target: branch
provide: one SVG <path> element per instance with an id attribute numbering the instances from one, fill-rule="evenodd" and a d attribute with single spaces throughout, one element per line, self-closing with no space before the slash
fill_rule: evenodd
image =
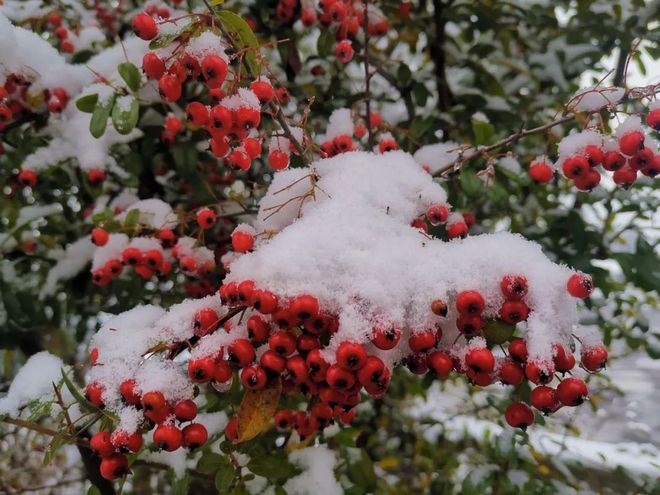
<path id="1" fill-rule="evenodd" d="M 432 177 L 439 177 L 450 171 L 456 171 L 465 163 L 485 155 L 494 150 L 500 148 L 518 140 L 536 134 L 543 133 L 559 125 L 575 120 L 578 114 L 574 113 L 569 115 L 565 115 L 544 125 L 528 129 L 521 129 L 517 132 L 508 136 L 493 144 L 488 146 L 479 146 L 473 153 L 458 158 L 449 164 L 437 170 Z M 627 91 L 617 104 L 617 106 L 624 103 L 638 100 L 652 96 L 660 92 L 660 83 L 646 87 L 640 88 L 633 88 Z M 587 113 L 590 115 L 599 112 L 603 108 Z"/>
<path id="2" fill-rule="evenodd" d="M 369 21 L 368 10 L 369 0 L 366 0 L 364 6 L 364 34 L 365 38 L 364 53 L 365 86 L 366 108 L 366 124 L 368 132 L 368 145 L 371 150 L 374 146 L 374 139 L 371 121 L 371 102 L 370 85 L 369 62 L 369 56 L 368 52 L 370 35 L 369 34 Z"/>
<path id="3" fill-rule="evenodd" d="M 433 17 L 435 28 L 435 42 L 430 45 L 430 50 L 434 64 L 436 80 L 436 87 L 438 95 L 438 110 L 443 113 L 450 108 L 453 97 L 446 79 L 446 75 L 445 71 L 446 61 L 444 49 L 445 39 L 445 27 L 447 20 L 443 15 L 444 10 L 452 5 L 452 1 L 448 1 L 445 5 L 441 0 L 433 0 Z"/>

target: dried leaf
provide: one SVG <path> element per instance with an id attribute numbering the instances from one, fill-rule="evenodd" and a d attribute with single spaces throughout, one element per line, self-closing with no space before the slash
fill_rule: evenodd
<path id="1" fill-rule="evenodd" d="M 278 406 L 282 388 L 281 380 L 278 380 L 271 385 L 261 390 L 246 390 L 242 399 L 237 417 L 238 438 L 236 443 L 241 443 L 252 439 L 268 428 L 270 422 L 274 416 Z"/>

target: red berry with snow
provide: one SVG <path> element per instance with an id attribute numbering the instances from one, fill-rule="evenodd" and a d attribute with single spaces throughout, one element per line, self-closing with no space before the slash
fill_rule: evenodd
<path id="1" fill-rule="evenodd" d="M 583 349 L 581 355 L 581 361 L 584 368 L 591 372 L 596 372 L 604 368 L 607 362 L 608 356 L 608 351 L 602 346 L 596 346 Z"/>
<path id="2" fill-rule="evenodd" d="M 626 158 L 620 153 L 618 151 L 610 150 L 605 155 L 603 161 L 603 169 L 610 171 L 614 171 L 618 170 L 623 167 L 626 163 Z"/>
<path id="3" fill-rule="evenodd" d="M 485 307 L 485 302 L 483 297 L 477 290 L 467 290 L 458 294 L 456 301 L 456 308 L 458 312 L 464 315 L 478 315 L 482 313 Z"/>
<path id="4" fill-rule="evenodd" d="M 197 212 L 196 219 L 198 224 L 201 229 L 208 229 L 212 228 L 215 224 L 217 219 L 215 212 L 209 208 L 204 208 Z"/>
<path id="5" fill-rule="evenodd" d="M 570 295 L 574 297 L 584 299 L 590 295 L 594 288 L 593 280 L 591 276 L 583 273 L 574 273 L 568 280 L 567 285 L 567 289 Z"/>
<path id="6" fill-rule="evenodd" d="M 619 139 L 619 147 L 622 153 L 628 156 L 632 156 L 636 153 L 644 148 L 644 143 L 645 137 L 643 132 L 639 131 L 634 131 L 623 134 Z"/>
<path id="7" fill-rule="evenodd" d="M 646 118 L 646 122 L 648 126 L 652 128 L 656 131 L 660 132 L 660 108 L 655 108 L 648 113 Z"/>
<path id="8" fill-rule="evenodd" d="M 336 44 L 335 51 L 335 55 L 339 61 L 345 64 L 351 61 L 353 57 L 353 50 L 352 46 L 351 41 L 347 40 L 343 40 Z M 334 5 L 343 5 L 338 2 Z"/>
<path id="9" fill-rule="evenodd" d="M 346 370 L 351 371 L 357 371 L 365 365 L 367 357 L 366 351 L 363 345 L 358 343 L 348 341 L 344 341 L 338 346 L 336 353 L 337 365 Z"/>
<path id="10" fill-rule="evenodd" d="M 142 68 L 147 78 L 152 79 L 160 79 L 164 75 L 166 71 L 166 67 L 163 61 L 155 52 L 149 52 L 144 55 L 142 63 Z"/>
<path id="11" fill-rule="evenodd" d="M 201 70 L 205 80 L 209 88 L 217 88 L 221 86 L 225 79 L 228 72 L 228 67 L 225 59 L 215 54 L 210 54 L 203 58 L 201 65 Z"/>
<path id="12" fill-rule="evenodd" d="M 158 28 L 152 16 L 146 13 L 138 13 L 133 18 L 131 22 L 135 34 L 140 38 L 144 40 L 150 40 L 156 37 L 158 33 Z"/>

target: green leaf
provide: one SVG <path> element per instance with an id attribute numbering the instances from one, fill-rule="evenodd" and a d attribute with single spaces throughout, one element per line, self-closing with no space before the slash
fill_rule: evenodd
<path id="1" fill-rule="evenodd" d="M 185 33 L 195 30 L 198 26 L 198 22 L 192 22 L 183 26 L 183 27 L 176 31 L 163 36 L 160 36 L 154 39 L 150 42 L 149 47 L 152 50 L 154 50 L 166 47 L 178 38 Z"/>
<path id="2" fill-rule="evenodd" d="M 130 89 L 135 92 L 139 90 L 141 82 L 141 77 L 139 69 L 133 64 L 129 62 L 124 62 L 118 65 L 118 71 L 120 75 Z"/>
<path id="3" fill-rule="evenodd" d="M 412 78 L 412 74 L 409 67 L 405 63 L 401 63 L 397 70 L 397 77 L 403 85 L 407 85 Z"/>
<path id="4" fill-rule="evenodd" d="M 172 495 L 186 495 L 189 493 L 190 483 L 190 474 L 187 470 L 185 474 L 182 478 L 176 480 L 172 485 L 171 491 Z"/>
<path id="5" fill-rule="evenodd" d="M 99 488 L 92 484 L 88 490 L 86 495 L 101 495 L 101 492 Z"/>
<path id="6" fill-rule="evenodd" d="M 481 179 L 477 177 L 473 170 L 462 168 L 459 176 L 461 187 L 463 191 L 466 195 L 470 197 L 474 197 L 478 196 L 482 193 L 483 189 L 483 183 Z"/>
<path id="7" fill-rule="evenodd" d="M 214 6 L 220 5 L 225 2 L 224 1 L 224 0 L 211 0 L 211 5 Z"/>
<path id="8" fill-rule="evenodd" d="M 98 93 L 91 94 L 85 95 L 81 97 L 76 100 L 76 106 L 81 112 L 88 113 L 92 113 L 98 100 Z"/>
<path id="9" fill-rule="evenodd" d="M 233 484 L 236 477 L 236 471 L 233 465 L 225 458 L 223 458 L 223 462 L 218 468 L 216 472 L 215 479 L 215 486 L 219 494 L 225 494 Z"/>
<path id="10" fill-rule="evenodd" d="M 493 125 L 488 122 L 473 119 L 471 122 L 472 128 L 475 138 L 475 144 L 482 145 L 487 145 L 493 143 L 494 129 Z"/>
<path id="11" fill-rule="evenodd" d="M 127 228 L 133 228 L 137 226 L 139 221 L 140 214 L 140 210 L 138 209 L 131 209 L 127 214 L 124 221 L 124 226 Z"/>
<path id="12" fill-rule="evenodd" d="M 139 116 L 139 103 L 134 97 L 122 97 L 114 106 L 112 112 L 112 124 L 119 134 L 125 135 L 131 132 L 137 124 Z M 130 98 L 130 102 L 127 104 L 123 102 L 124 98 Z"/>
<path id="13" fill-rule="evenodd" d="M 113 108 L 116 96 L 114 93 L 111 97 L 103 101 L 97 101 L 90 122 L 90 133 L 96 138 L 100 138 L 104 133 L 107 126 L 107 122 Z"/>
<path id="14" fill-rule="evenodd" d="M 226 456 L 215 453 L 208 452 L 203 455 L 199 460 L 197 464 L 197 470 L 204 474 L 211 474 L 218 470 L 222 465 L 226 464 L 227 460 Z"/>
<path id="15" fill-rule="evenodd" d="M 317 52 L 320 58 L 324 59 L 328 57 L 332 52 L 333 47 L 336 41 L 334 36 L 331 30 L 322 30 L 321 34 L 317 41 Z"/>
<path id="16" fill-rule="evenodd" d="M 29 404 L 30 414 L 26 420 L 32 422 L 39 420 L 41 418 L 50 414 L 52 407 L 52 401 L 41 401 L 37 400 L 32 402 Z"/>
<path id="17" fill-rule="evenodd" d="M 249 25 L 238 15 L 231 11 L 227 10 L 221 10 L 216 13 L 223 24 L 225 29 L 234 37 L 234 41 L 240 51 L 247 47 L 258 48 L 258 43 L 257 39 Z M 245 61 L 254 73 L 258 75 L 260 70 L 254 50 L 247 50 L 245 54 Z"/>
<path id="18" fill-rule="evenodd" d="M 266 478 L 272 481 L 274 480 L 283 481 L 299 474 L 301 470 L 289 462 L 287 458 L 283 455 L 268 455 L 251 459 L 247 466 L 250 471 L 255 474 Z"/>
<path id="19" fill-rule="evenodd" d="M 80 392 L 67 375 L 63 368 L 61 372 L 63 379 L 65 385 L 76 401 L 83 409 L 90 411 L 97 411 L 101 412 L 101 410 L 91 405 Z"/>

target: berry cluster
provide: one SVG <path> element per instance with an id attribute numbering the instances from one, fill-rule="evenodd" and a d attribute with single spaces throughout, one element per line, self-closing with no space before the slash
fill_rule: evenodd
<path id="1" fill-rule="evenodd" d="M 129 432 L 119 429 L 112 431 L 100 431 L 93 435 L 90 441 L 90 446 L 101 458 L 100 473 L 105 479 L 112 480 L 118 479 L 128 473 L 128 459 L 125 454 L 138 452 L 142 447 L 144 433 L 153 429 L 153 444 L 159 449 L 171 452 L 181 448 L 193 450 L 204 445 L 208 439 L 208 432 L 203 424 L 193 422 L 197 415 L 197 407 L 194 401 L 188 399 L 172 404 L 168 403 L 160 391 L 150 391 L 140 395 L 136 390 L 135 380 L 125 380 L 120 387 L 120 393 L 126 405 L 142 412 L 143 418 L 137 431 Z M 98 384 L 92 383 L 86 387 L 85 396 L 90 403 L 97 407 L 104 407 L 101 396 L 102 390 Z"/>
<path id="2" fill-rule="evenodd" d="M 629 117 L 616 129 L 616 139 L 606 138 L 599 133 L 591 130 L 567 136 L 559 145 L 559 160 L 555 166 L 560 167 L 565 177 L 571 180 L 577 189 L 589 192 L 601 182 L 601 174 L 598 169 L 601 165 L 604 171 L 612 172 L 612 180 L 618 185 L 627 188 L 634 184 L 639 173 L 652 178 L 660 173 L 660 157 L 657 146 L 645 131 L 639 117 Z M 544 157 L 539 157 L 530 165 L 529 176 L 538 183 L 547 183 L 551 181 L 554 173 L 554 166 Z M 646 124 L 656 131 L 660 129 L 660 109 L 656 108 L 649 111 L 646 117 Z"/>

